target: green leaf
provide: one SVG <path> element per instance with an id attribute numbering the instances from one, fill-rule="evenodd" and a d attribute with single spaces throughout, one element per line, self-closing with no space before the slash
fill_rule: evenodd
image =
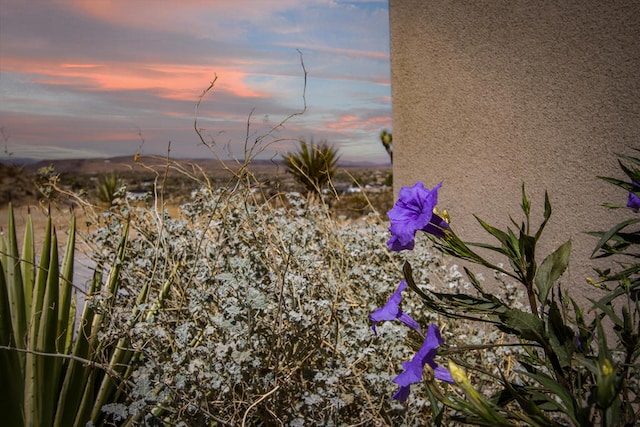
<path id="1" fill-rule="evenodd" d="M 462 294 L 456 294 L 436 293 L 428 291 L 424 291 L 417 286 L 413 278 L 411 265 L 406 260 L 403 266 L 404 276 L 409 288 L 418 294 L 422 299 L 427 308 L 446 317 L 476 321 L 487 323 L 497 324 L 500 323 L 484 316 L 480 317 L 475 317 L 468 314 L 490 314 L 503 309 L 500 302 L 489 301 L 480 298 Z"/>
<path id="2" fill-rule="evenodd" d="M 24 380 L 21 367 L 19 353 L 8 349 L 0 348 L 0 378 L 2 378 L 2 385 L 0 388 L 0 406 L 2 410 L 3 422 L 11 426 L 19 426 L 24 424 L 22 412 L 23 407 L 22 400 L 24 389 Z M 15 347 L 11 322 L 9 307 L 8 295 L 3 266 L 0 261 L 0 346 L 10 347 L 11 348 Z"/>
<path id="3" fill-rule="evenodd" d="M 523 182 L 522 187 L 522 202 L 521 207 L 524 213 L 527 217 L 530 215 L 531 205 L 529 201 L 526 196 L 525 185 Z"/>
<path id="4" fill-rule="evenodd" d="M 40 323 L 44 305 L 50 259 L 51 255 L 52 235 L 52 227 L 51 216 L 48 216 L 45 228 L 44 240 L 41 247 L 40 261 L 37 268 L 36 274 L 35 285 L 33 290 L 30 315 L 30 327 L 27 342 L 28 349 L 33 350 L 41 351 L 38 342 Z M 39 417 L 41 413 L 41 376 L 38 372 L 43 370 L 40 367 L 42 356 L 38 356 L 32 353 L 27 353 L 24 371 L 25 382 L 24 403 L 25 425 L 36 425 L 41 422 Z"/>
<path id="5" fill-rule="evenodd" d="M 633 169 L 629 168 L 625 165 L 619 160 L 618 162 L 621 168 L 629 178 L 633 181 L 637 182 L 640 178 L 640 170 L 636 169 Z M 634 189 L 630 191 L 637 191 L 637 189 Z"/>
<path id="6" fill-rule="evenodd" d="M 90 388 L 88 379 L 91 371 L 96 369 L 77 361 L 81 359 L 93 361 L 97 355 L 95 351 L 96 347 L 90 343 L 90 337 L 95 340 L 98 332 L 93 328 L 95 313 L 93 305 L 85 303 L 76 340 L 73 346 L 72 355 L 78 358 L 70 360 L 61 388 L 60 397 L 54 426 L 61 427 L 75 425 L 85 425 L 89 420 L 88 414 L 85 418 L 79 408 L 87 406 L 86 401 L 93 401 L 93 393 L 85 393 L 85 390 Z M 102 280 L 101 266 L 98 266 L 95 270 L 87 295 L 90 299 L 98 290 Z M 85 402 L 81 404 L 84 395 Z"/>
<path id="7" fill-rule="evenodd" d="M 620 153 L 616 153 L 617 156 L 621 158 L 640 165 L 640 159 L 632 156 L 627 155 Z M 635 149 L 636 151 L 640 151 L 639 149 Z"/>
<path id="8" fill-rule="evenodd" d="M 534 314 L 515 309 L 510 309 L 499 315 L 499 317 L 507 328 L 513 331 L 522 339 L 534 341 L 543 344 L 547 343 L 547 340 L 543 323 L 541 319 Z"/>
<path id="9" fill-rule="evenodd" d="M 294 153 L 287 153 L 283 158 L 287 171 L 293 175 L 297 181 L 303 185 L 309 193 L 320 193 L 323 187 L 331 181 L 331 178 L 335 173 L 337 161 L 339 160 L 338 150 L 324 141 L 317 144 L 300 140 L 300 147 L 298 151 Z"/>
<path id="10" fill-rule="evenodd" d="M 591 255 L 592 257 L 610 240 L 621 230 L 626 227 L 633 224 L 640 222 L 640 219 L 636 218 L 633 218 L 622 222 L 616 225 L 609 230 L 603 234 L 600 240 L 597 244 Z"/>
<path id="11" fill-rule="evenodd" d="M 505 311 L 509 308 L 500 301 L 496 299 L 488 299 L 471 295 L 459 293 L 447 293 L 433 292 L 431 293 L 444 303 L 458 311 L 464 311 L 468 313 L 479 314 L 485 314 L 496 315 Z"/>
<path id="12" fill-rule="evenodd" d="M 544 229 L 550 218 L 552 213 L 552 209 L 549 198 L 548 194 L 545 190 L 545 202 L 544 219 L 540 226 L 535 235 L 535 240 L 537 241 L 540 237 Z"/>
<path id="13" fill-rule="evenodd" d="M 595 308 L 597 308 L 604 314 L 610 318 L 610 319 L 617 327 L 622 328 L 623 326 L 623 321 L 615 312 L 611 306 L 610 303 L 606 302 L 606 297 L 602 299 L 597 301 L 590 300 Z"/>
<path id="14" fill-rule="evenodd" d="M 52 232 L 50 262 L 47 269 L 47 283 L 43 301 L 42 310 L 35 350 L 50 354 L 57 354 L 57 326 L 59 306 L 59 275 L 57 241 L 55 230 Z M 35 391 L 38 395 L 37 397 L 39 413 L 37 415 L 41 423 L 54 418 L 55 414 L 55 400 L 52 396 L 57 396 L 61 359 L 55 357 L 36 355 L 36 366 Z"/>
<path id="15" fill-rule="evenodd" d="M 484 221 L 478 217 L 474 215 L 476 219 L 484 229 L 502 243 L 503 248 L 507 248 L 509 245 L 510 238 L 508 234 L 496 228 L 491 226 Z"/>
<path id="16" fill-rule="evenodd" d="M 508 308 L 503 302 L 502 300 L 493 294 L 484 290 L 481 284 L 473 272 L 472 272 L 465 266 L 462 267 L 469 278 L 471 282 L 474 287 L 486 301 L 493 303 L 496 309 L 503 308 Z"/>
<path id="17" fill-rule="evenodd" d="M 33 233 L 33 227 L 31 215 L 27 215 L 24 234 L 23 245 L 21 260 L 21 268 L 24 285 L 25 307 L 25 316 L 29 315 L 32 299 L 33 288 L 35 283 L 35 272 L 36 266 L 35 247 Z"/>
<path id="18" fill-rule="evenodd" d="M 572 329 L 566 325 L 555 300 L 550 305 L 548 322 L 549 340 L 554 352 L 558 357 L 558 359 L 562 367 L 569 367 L 571 364 L 571 355 L 575 346 L 574 341 L 575 337 Z"/>
<path id="19" fill-rule="evenodd" d="M 534 237 L 525 234 L 521 234 L 519 241 L 520 243 L 520 251 L 523 256 L 523 261 L 522 272 L 525 279 L 526 283 L 531 283 L 535 276 L 537 269 L 537 265 L 535 260 L 536 240 Z"/>
<path id="20" fill-rule="evenodd" d="M 107 280 L 106 286 L 111 294 L 109 304 L 115 304 L 115 296 L 121 283 L 120 274 L 126 251 L 126 247 L 130 224 L 127 223 L 120 241 L 118 248 L 116 261 L 110 270 Z M 102 406 L 109 403 L 115 392 L 117 384 L 116 379 L 110 375 L 105 375 L 102 379 L 95 398 L 91 413 L 91 420 L 98 419 L 101 413 Z M 111 370 L 121 376 L 127 370 L 129 361 L 134 353 L 128 349 L 127 340 L 121 337 L 112 353 L 108 363 Z M 102 320 L 102 316 L 100 316 L 100 321 Z"/>
<path id="21" fill-rule="evenodd" d="M 58 350 L 67 354 L 71 346 L 72 334 L 72 327 L 74 323 L 74 319 L 70 317 L 71 311 L 71 302 L 73 286 L 74 259 L 75 249 L 75 230 L 76 224 L 75 217 L 72 217 L 68 233 L 68 237 L 63 261 L 60 282 L 60 292 L 58 317 L 57 322 Z"/>
<path id="22" fill-rule="evenodd" d="M 432 425 L 436 427 L 442 426 L 442 422 L 444 414 L 444 406 L 439 402 L 439 398 L 443 398 L 445 396 L 439 395 L 437 398 L 433 390 L 435 386 L 432 381 L 430 384 L 428 384 L 426 389 L 429 399 L 431 405 L 432 419 Z"/>
<path id="23" fill-rule="evenodd" d="M 502 402 L 501 406 L 505 406 L 510 401 L 515 399 L 525 413 L 523 417 L 527 425 L 545 427 L 559 425 L 546 417 L 544 412 L 541 408 L 541 403 L 540 399 L 534 399 L 532 393 L 526 388 L 522 386 L 510 383 L 504 376 L 501 371 L 502 383 L 505 387 L 498 396 L 500 402 Z"/>
<path id="24" fill-rule="evenodd" d="M 534 281 L 538 295 L 538 299 L 543 307 L 546 303 L 548 294 L 553 284 L 557 281 L 567 268 L 569 262 L 571 249 L 571 241 L 569 240 L 557 249 L 542 262 L 537 271 Z"/>
<path id="25" fill-rule="evenodd" d="M 574 425 L 579 425 L 574 410 L 577 406 L 570 393 L 554 379 L 545 374 L 538 372 L 527 372 L 521 371 L 519 372 L 530 377 L 536 381 L 549 391 L 559 398 L 562 403 L 561 405 L 553 396 L 550 396 L 545 393 L 538 394 L 538 396 L 546 400 L 549 404 L 554 406 L 564 413 L 573 421 Z"/>
<path id="26" fill-rule="evenodd" d="M 513 255 L 514 260 L 517 260 L 521 265 L 521 261 L 523 258 L 523 254 L 521 248 L 522 248 L 520 240 L 510 228 L 508 228 L 508 235 L 507 246 L 506 246 L 509 250 L 508 254 Z"/>
<path id="27" fill-rule="evenodd" d="M 26 307 L 25 302 L 24 287 L 20 265 L 20 259 L 17 242 L 15 222 L 13 208 L 9 203 L 7 236 L 6 247 L 6 255 L 4 264 L 8 294 L 9 307 L 11 316 L 14 340 L 14 344 L 17 348 L 24 349 L 27 329 Z"/>

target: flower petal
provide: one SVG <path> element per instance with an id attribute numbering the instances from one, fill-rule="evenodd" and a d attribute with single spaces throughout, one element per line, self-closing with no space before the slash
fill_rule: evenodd
<path id="1" fill-rule="evenodd" d="M 434 213 L 431 220 L 425 227 L 421 230 L 436 237 L 441 238 L 445 236 L 445 230 L 448 230 L 450 228 L 448 224 L 444 219 Z"/>
<path id="2" fill-rule="evenodd" d="M 437 366 L 433 369 L 435 378 L 439 380 L 447 382 L 451 384 L 455 384 L 452 376 L 449 370 L 439 365 L 435 365 Z"/>
<path id="3" fill-rule="evenodd" d="M 410 393 L 410 386 L 401 386 L 397 391 L 392 397 L 392 399 L 397 400 L 403 402 L 407 399 Z"/>
<path id="4" fill-rule="evenodd" d="M 396 318 L 400 321 L 411 328 L 420 332 L 422 331 L 420 325 L 412 318 L 407 314 L 401 311 L 400 310 L 400 315 Z"/>
<path id="5" fill-rule="evenodd" d="M 437 203 L 437 192 L 443 183 L 440 183 L 431 190 L 425 188 L 421 182 L 416 182 L 413 187 L 404 187 L 400 189 L 398 199 L 388 214 L 390 221 L 389 230 L 393 236 L 387 243 L 390 249 L 396 251 L 413 248 L 416 230 L 424 230 L 435 235 L 442 234 L 437 228 L 430 227 L 429 231 L 425 230 L 429 225 L 432 220 L 434 208 Z M 441 220 L 438 216 L 439 221 L 433 224 L 437 226 Z"/>
<path id="6" fill-rule="evenodd" d="M 422 331 L 418 323 L 408 315 L 400 310 L 399 305 L 401 303 L 402 297 L 401 293 L 408 285 L 406 281 L 402 280 L 397 289 L 389 298 L 386 304 L 382 307 L 377 309 L 369 315 L 369 317 L 373 323 L 372 325 L 372 329 L 375 335 L 377 335 L 376 324 L 381 321 L 389 321 L 397 319 L 404 323 L 408 326 L 419 331 Z"/>
<path id="7" fill-rule="evenodd" d="M 410 385 L 421 381 L 424 368 L 427 364 L 433 369 L 435 378 L 442 381 L 453 383 L 453 379 L 450 372 L 446 369 L 436 364 L 434 360 L 437 353 L 437 349 L 444 341 L 441 335 L 438 327 L 434 324 L 430 324 L 428 328 L 426 336 L 422 346 L 410 361 L 402 363 L 403 371 L 392 380 L 401 387 L 392 398 L 404 401 L 408 397 Z"/>
<path id="8" fill-rule="evenodd" d="M 408 243 L 403 245 L 397 236 L 392 236 L 387 243 L 388 246 L 392 251 L 411 250 L 414 248 L 414 244 L 415 244 L 414 240 L 412 240 Z"/>
<path id="9" fill-rule="evenodd" d="M 640 197 L 639 197 L 633 192 L 629 192 L 628 197 L 628 201 L 626 206 L 630 208 L 635 212 L 638 212 L 640 209 Z M 640 184 L 639 184 L 632 180 L 632 184 L 636 187 L 637 187 L 637 191 L 640 191 Z"/>

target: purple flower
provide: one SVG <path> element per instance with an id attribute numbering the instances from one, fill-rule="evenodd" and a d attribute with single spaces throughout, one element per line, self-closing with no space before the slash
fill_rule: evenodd
<path id="1" fill-rule="evenodd" d="M 627 205 L 626 206 L 630 208 L 635 212 L 637 213 L 640 209 L 640 197 L 639 197 L 633 192 L 629 192 Z M 640 191 L 640 184 L 634 181 L 632 181 L 632 183 L 637 190 L 638 191 Z"/>
<path id="2" fill-rule="evenodd" d="M 439 184 L 431 190 L 425 188 L 421 182 L 417 182 L 413 187 L 402 187 L 399 193 L 398 199 L 394 206 L 388 213 L 391 224 L 389 230 L 393 236 L 387 243 L 390 249 L 394 251 L 398 251 L 406 249 L 413 249 L 414 245 L 414 240 L 416 231 L 421 230 L 438 237 L 444 236 L 444 229 L 448 229 L 448 224 L 441 218 L 433 212 L 437 202 L 437 192 L 443 183 Z"/>
<path id="3" fill-rule="evenodd" d="M 408 284 L 402 279 L 395 293 L 390 296 L 385 306 L 377 309 L 368 316 L 373 321 L 372 328 L 375 335 L 377 335 L 376 326 L 377 322 L 388 320 L 399 320 L 415 330 L 422 331 L 418 323 L 408 315 L 400 310 L 399 305 L 402 298 L 401 294 Z"/>
<path id="4" fill-rule="evenodd" d="M 397 392 L 393 395 L 393 399 L 401 401 L 405 401 L 409 395 L 410 391 L 410 385 L 421 381 L 424 367 L 428 365 L 432 368 L 436 379 L 453 384 L 454 381 L 449 370 L 436 364 L 434 360 L 437 353 L 437 349 L 444 341 L 441 335 L 438 327 L 434 324 L 430 324 L 423 344 L 421 348 L 411 360 L 402 364 L 404 371 L 396 377 L 393 381 L 400 386 Z"/>

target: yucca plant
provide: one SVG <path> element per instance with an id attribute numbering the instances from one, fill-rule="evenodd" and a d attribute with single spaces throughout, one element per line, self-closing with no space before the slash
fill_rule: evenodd
<path id="1" fill-rule="evenodd" d="M 94 304 L 86 303 L 76 329 L 76 294 L 72 285 L 75 254 L 75 217 L 71 220 L 65 252 L 60 264 L 56 233 L 49 215 L 39 258 L 36 257 L 33 228 L 30 216 L 26 219 L 22 252 L 18 248 L 13 207 L 9 205 L 7 234 L 0 241 L 0 376 L 2 383 L 0 390 L 0 409 L 5 425 L 18 426 L 84 426 L 90 421 L 97 425 L 101 423 L 103 405 L 124 397 L 117 391 L 126 376 L 127 365 L 133 353 L 125 350 L 125 342 L 103 344 L 99 340 L 98 334 L 104 326 L 103 310 L 96 312 Z M 102 267 L 96 268 L 85 299 L 89 301 L 100 292 L 107 308 L 112 305 L 120 282 L 120 266 L 124 256 L 128 230 L 127 225 L 117 250 L 116 261 L 111 268 L 104 283 L 102 281 Z"/>
<path id="2" fill-rule="evenodd" d="M 304 140 L 300 140 L 300 147 L 298 151 L 294 153 L 287 153 L 284 157 L 284 161 L 288 171 L 303 185 L 308 193 L 315 194 L 319 194 L 327 183 L 329 183 L 336 170 L 336 165 L 339 158 L 338 151 L 336 148 L 323 141 L 316 145 L 312 141 L 308 143 Z"/>
<path id="3" fill-rule="evenodd" d="M 380 136 L 381 143 L 382 143 L 384 147 L 390 158 L 391 163 L 393 164 L 393 140 L 392 133 L 388 132 L 385 128 L 385 130 L 381 131 Z"/>
<path id="4" fill-rule="evenodd" d="M 124 184 L 123 180 L 115 173 L 110 174 L 105 176 L 100 180 L 96 186 L 98 200 L 108 206 L 112 206 L 115 200 L 119 195 L 121 189 Z"/>

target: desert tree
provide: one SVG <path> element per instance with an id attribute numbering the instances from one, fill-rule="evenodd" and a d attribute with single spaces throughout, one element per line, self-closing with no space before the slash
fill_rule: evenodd
<path id="1" fill-rule="evenodd" d="M 388 154 L 389 154 L 391 163 L 393 164 L 393 144 L 392 133 L 387 131 L 386 129 L 381 131 L 380 135 L 380 139 L 384 147 Z"/>

